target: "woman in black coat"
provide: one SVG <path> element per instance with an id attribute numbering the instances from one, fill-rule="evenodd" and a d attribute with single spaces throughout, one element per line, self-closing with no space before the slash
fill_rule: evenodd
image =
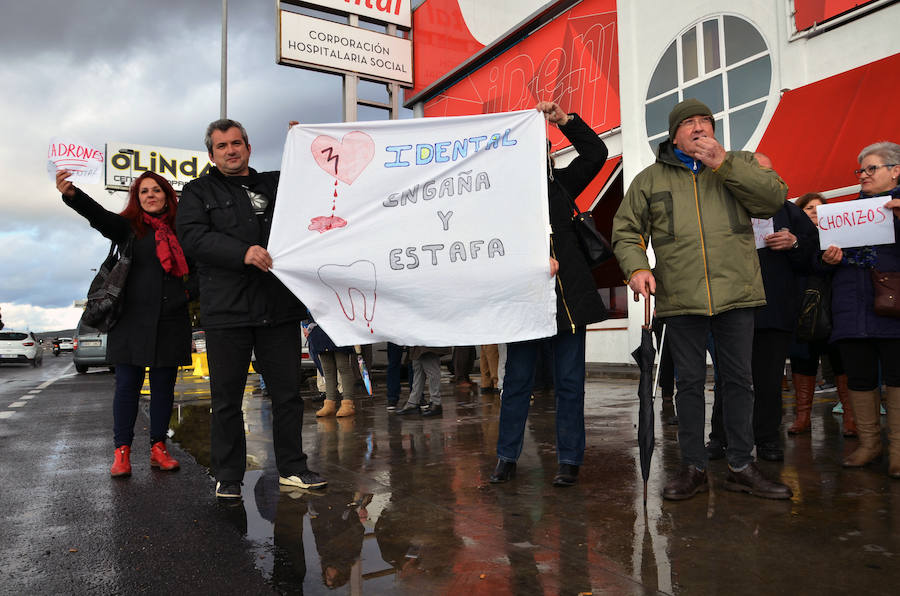
<path id="1" fill-rule="evenodd" d="M 177 470 L 180 464 L 167 453 L 165 442 L 174 398 L 174 388 L 178 367 L 190 363 L 191 326 L 187 308 L 188 296 L 185 284 L 188 268 L 184 255 L 174 233 L 177 200 L 174 189 L 163 177 L 147 171 L 132 183 L 126 208 L 119 214 L 108 211 L 67 180 L 71 173 L 61 169 L 56 176 L 56 183 L 65 203 L 81 215 L 104 236 L 122 246 L 133 236 L 133 256 L 122 298 L 123 307 L 121 316 L 108 332 L 108 361 L 115 365 L 116 384 L 113 402 L 115 452 L 110 474 L 114 476 L 127 476 L 131 474 L 130 452 L 146 366 L 150 369 L 151 466 L 164 470 Z"/>
<path id="2" fill-rule="evenodd" d="M 553 486 L 572 486 L 576 481 L 579 468 L 582 464 L 585 445 L 584 412 L 585 345 L 586 325 L 607 319 L 607 310 L 598 292 L 588 264 L 578 244 L 572 219 L 574 200 L 602 169 L 608 154 L 606 146 L 586 123 L 575 114 L 567 114 L 554 102 L 541 102 L 535 107 L 571 141 L 579 156 L 566 167 L 559 169 L 551 166 L 548 170 L 548 198 L 551 228 L 551 274 L 555 275 L 557 302 L 557 333 L 550 339 L 554 356 L 554 389 L 556 400 L 556 414 L 558 473 L 553 480 Z M 508 345 L 501 404 L 497 450 L 498 460 L 496 468 L 490 479 L 491 484 L 507 482 L 514 476 L 517 461 L 522 449 L 531 393 L 533 388 L 537 341 L 513 342 Z"/>

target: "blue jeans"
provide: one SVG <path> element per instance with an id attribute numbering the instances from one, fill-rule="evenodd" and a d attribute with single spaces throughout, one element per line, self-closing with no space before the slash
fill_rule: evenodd
<path id="1" fill-rule="evenodd" d="M 140 392 L 145 376 L 145 367 L 126 364 L 117 364 L 115 368 L 115 390 L 113 404 L 115 448 L 124 445 L 131 446 L 134 436 L 134 427 L 138 411 Z M 174 388 L 178 367 L 151 367 L 149 373 L 151 394 L 150 409 L 150 432 L 151 444 L 166 440 L 174 398 Z"/>
<path id="2" fill-rule="evenodd" d="M 753 461 L 751 453 L 754 443 L 752 420 L 754 400 L 751 371 L 751 357 L 754 328 L 754 309 L 743 307 L 712 316 L 694 315 L 673 316 L 666 319 L 668 329 L 666 342 L 671 347 L 673 362 L 678 372 L 676 402 L 679 421 L 678 437 L 683 463 L 704 470 L 708 460 L 703 438 L 705 422 L 705 406 L 704 387 L 706 379 L 706 353 L 710 332 L 714 340 L 716 365 L 722 400 L 722 411 L 728 464 L 733 469 L 740 470 Z"/>
<path id="3" fill-rule="evenodd" d="M 582 465 L 585 446 L 584 405 L 585 353 L 585 327 L 581 326 L 573 334 L 566 332 L 560 333 L 550 339 L 552 345 L 554 369 L 554 388 L 556 403 L 557 456 L 560 464 Z M 534 382 L 536 358 L 538 354 L 540 339 L 508 344 L 502 395 L 497 452 L 499 460 L 515 462 L 522 452 L 525 429 Z"/>

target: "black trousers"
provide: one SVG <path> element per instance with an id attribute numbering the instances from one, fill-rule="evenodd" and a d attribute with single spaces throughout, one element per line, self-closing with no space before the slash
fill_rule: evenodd
<path id="1" fill-rule="evenodd" d="M 242 480 L 246 466 L 246 441 L 242 408 L 243 395 L 252 351 L 256 356 L 255 368 L 264 377 L 272 404 L 273 441 L 277 468 L 281 476 L 295 475 L 306 470 L 306 456 L 303 452 L 301 432 L 303 412 L 299 378 L 300 356 L 299 324 L 293 322 L 275 326 L 245 327 L 206 330 L 212 404 L 211 435 L 211 471 L 218 481 L 238 482 Z"/>
<path id="2" fill-rule="evenodd" d="M 837 341 L 848 378 L 848 386 L 851 391 L 871 391 L 879 388 L 880 383 L 892 387 L 900 387 L 900 338 L 853 338 Z"/>
<path id="3" fill-rule="evenodd" d="M 785 364 L 792 338 L 792 332 L 773 329 L 754 329 L 752 356 L 752 374 L 754 390 L 754 403 L 753 418 L 754 438 L 756 445 L 779 442 L 783 411 L 782 382 Z"/>

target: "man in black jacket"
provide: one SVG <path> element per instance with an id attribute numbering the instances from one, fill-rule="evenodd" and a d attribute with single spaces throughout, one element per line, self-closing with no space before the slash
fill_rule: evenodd
<path id="1" fill-rule="evenodd" d="M 245 129 L 239 122 L 223 118 L 209 124 L 204 141 L 216 168 L 184 187 L 177 216 L 177 233 L 184 251 L 196 261 L 200 282 L 201 323 L 206 331 L 212 403 L 211 438 L 211 469 L 217 480 L 216 497 L 240 499 L 240 487 L 246 464 L 246 443 L 241 405 L 251 354 L 256 351 L 256 368 L 265 379 L 272 402 L 274 448 L 280 484 L 305 488 L 324 488 L 327 481 L 307 468 L 301 440 L 303 405 L 299 392 L 299 370 L 300 354 L 299 323 L 307 309 L 269 270 L 273 261 L 266 248 L 270 233 L 279 172 L 258 172 L 248 166 L 251 149 Z"/>

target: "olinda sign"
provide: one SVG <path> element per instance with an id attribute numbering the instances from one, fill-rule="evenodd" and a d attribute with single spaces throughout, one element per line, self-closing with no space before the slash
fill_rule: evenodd
<path id="1" fill-rule="evenodd" d="M 182 149 L 110 141 L 106 143 L 105 188 L 109 190 L 128 190 L 132 181 L 146 171 L 151 171 L 158 174 L 167 180 L 178 193 L 185 184 L 208 172 L 213 166 L 206 151 L 193 151 Z"/>

